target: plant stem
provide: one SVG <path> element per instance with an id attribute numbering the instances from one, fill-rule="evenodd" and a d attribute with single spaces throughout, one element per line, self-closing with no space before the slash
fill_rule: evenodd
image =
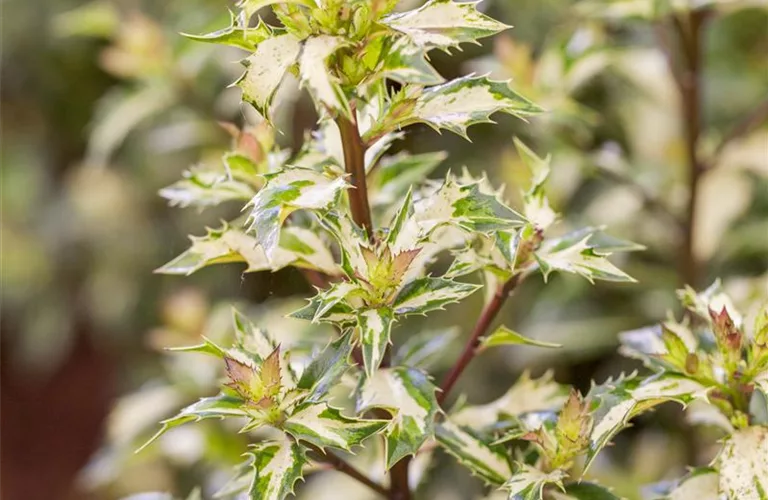
<path id="1" fill-rule="evenodd" d="M 336 121 L 340 131 L 346 171 L 350 176 L 354 189 L 348 191 L 352 216 L 355 223 L 366 231 L 369 239 L 373 239 L 373 229 L 366 182 L 365 161 L 365 146 L 361 138 L 356 119 L 351 120 L 340 116 Z"/>
<path id="2" fill-rule="evenodd" d="M 498 287 L 491 301 L 486 305 L 476 323 L 462 353 L 453 367 L 444 379 L 437 397 L 438 402 L 442 405 L 448 395 L 460 376 L 474 357 L 481 338 L 487 331 L 511 292 L 521 283 L 524 274 L 519 272 L 502 285 Z"/>
<path id="3" fill-rule="evenodd" d="M 341 472 L 363 484 L 384 497 L 389 497 L 389 491 L 380 484 L 370 479 L 339 457 L 329 452 L 324 451 L 315 445 L 307 442 L 303 442 L 304 445 L 318 454 L 323 461 L 333 466 L 337 471 Z"/>
<path id="4" fill-rule="evenodd" d="M 411 500 L 411 495 L 409 483 L 409 465 L 411 460 L 411 456 L 406 456 L 391 468 L 391 488 L 389 494 L 389 498 L 392 500 Z"/>
<path id="5" fill-rule="evenodd" d="M 766 98 L 751 111 L 744 116 L 722 139 L 705 165 L 707 170 L 715 166 L 719 158 L 728 145 L 733 141 L 748 134 L 753 130 L 768 120 L 768 98 Z"/>

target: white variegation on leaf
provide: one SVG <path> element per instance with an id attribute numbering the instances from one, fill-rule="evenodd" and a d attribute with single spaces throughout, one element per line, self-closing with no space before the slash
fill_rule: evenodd
<path id="1" fill-rule="evenodd" d="M 553 270 L 577 274 L 585 278 L 592 283 L 596 280 L 601 280 L 623 282 L 635 282 L 633 278 L 619 269 L 607 259 L 610 253 L 596 248 L 589 243 L 590 237 L 586 237 L 577 243 L 569 247 L 553 251 L 547 247 L 535 254 L 545 281 Z"/>
<path id="2" fill-rule="evenodd" d="M 541 500 L 544 486 L 551 484 L 563 489 L 562 480 L 568 475 L 563 471 L 558 469 L 548 473 L 539 470 L 528 465 L 522 465 L 509 480 L 504 483 L 503 489 L 507 491 L 510 500 Z"/>
<path id="3" fill-rule="evenodd" d="M 225 172 L 204 169 L 202 166 L 188 170 L 184 174 L 184 179 L 178 181 L 171 185 L 160 190 L 159 195 L 168 201 L 171 206 L 187 207 L 192 206 L 201 209 L 221 204 L 229 201 L 246 200 L 250 199 L 255 193 L 251 186 L 243 182 L 228 177 Z"/>
<path id="4" fill-rule="evenodd" d="M 253 52 L 259 44 L 273 35 L 272 28 L 260 21 L 256 27 L 244 27 L 236 23 L 235 16 L 231 14 L 230 25 L 226 28 L 202 35 L 197 35 L 182 33 L 182 35 L 194 41 L 211 43 L 233 46 Z"/>
<path id="5" fill-rule="evenodd" d="M 415 44 L 406 38 L 401 38 L 394 45 L 378 70 L 377 77 L 389 78 L 402 84 L 435 85 L 442 84 L 445 80 L 429 62 L 426 53 L 426 49 Z"/>
<path id="6" fill-rule="evenodd" d="M 383 19 L 382 23 L 406 35 L 413 43 L 426 48 L 435 48 L 447 49 L 455 47 L 464 42 L 474 42 L 481 38 L 493 35 L 510 27 L 481 13 L 476 8 L 480 0 L 459 3 L 452 0 L 429 0 L 426 4 L 415 10 L 393 14 Z"/>
<path id="7" fill-rule="evenodd" d="M 515 417 L 534 412 L 551 411 L 559 409 L 567 399 L 568 393 L 566 387 L 553 381 L 553 374 L 550 370 L 537 379 L 531 378 L 529 372 L 525 371 L 520 377 L 516 383 L 500 398 L 487 404 L 467 406 L 450 415 L 451 420 L 457 424 L 471 427 L 478 430 L 486 429 L 496 424 L 507 416 Z"/>
<path id="8" fill-rule="evenodd" d="M 562 346 L 559 344 L 541 341 L 528 338 L 504 326 L 501 326 L 489 336 L 483 338 L 479 347 L 482 349 L 495 346 L 508 345 L 528 345 L 533 346 L 555 348 Z"/>
<path id="9" fill-rule="evenodd" d="M 236 83 L 242 90 L 242 100 L 251 104 L 265 119 L 270 120 L 270 108 L 272 100 L 287 71 L 298 59 L 301 49 L 301 41 L 291 34 L 284 33 L 262 41 L 256 48 L 253 54 L 242 61 L 247 69 L 243 75 Z"/>
<path id="10" fill-rule="evenodd" d="M 447 346 L 459 336 L 460 331 L 458 327 L 451 327 L 451 328 L 432 330 L 428 329 L 420 331 L 411 335 L 403 342 L 395 353 L 393 359 L 393 364 L 398 365 L 411 366 L 426 369 L 439 360 L 441 354 L 444 354 L 444 348 Z"/>
<path id="11" fill-rule="evenodd" d="M 331 275 L 338 273 L 338 269 L 328 248 L 315 232 L 299 227 L 288 227 L 280 234 L 280 243 L 274 252 L 272 258 L 268 259 L 263 249 L 255 238 L 238 229 L 227 224 L 222 228 L 214 230 L 209 228 L 207 236 L 201 237 L 190 236 L 193 245 L 183 253 L 155 271 L 164 274 L 180 274 L 189 275 L 209 265 L 236 262 L 243 262 L 247 264 L 246 272 L 254 272 L 267 270 L 275 271 L 291 265 L 301 268 L 318 270 Z"/>
<path id="12" fill-rule="evenodd" d="M 202 398 L 195 403 L 184 408 L 175 416 L 161 422 L 162 428 L 138 449 L 137 453 L 144 449 L 166 432 L 173 428 L 186 423 L 199 421 L 205 419 L 216 418 L 220 419 L 230 417 L 246 417 L 248 414 L 244 411 L 242 407 L 244 403 L 242 399 L 225 394 L 219 394 L 218 396 Z"/>
<path id="13" fill-rule="evenodd" d="M 367 267 L 362 252 L 362 248 L 368 248 L 365 237 L 362 230 L 348 217 L 334 212 L 328 212 L 321 219 L 321 223 L 334 237 L 338 242 L 341 255 L 341 266 L 349 278 L 353 279 L 358 275 L 362 274 Z"/>
<path id="14" fill-rule="evenodd" d="M 423 314 L 435 310 L 443 309 L 445 305 L 458 302 L 480 288 L 478 285 L 459 282 L 442 278 L 434 278 L 428 277 L 414 280 L 404 286 L 395 299 L 394 304 L 395 312 L 400 315 Z"/>
<path id="15" fill-rule="evenodd" d="M 246 208 L 250 208 L 248 218 L 250 225 L 248 229 L 253 232 L 270 260 L 278 244 L 281 226 L 287 217 L 293 212 L 300 209 L 317 210 L 325 210 L 331 208 L 338 198 L 341 191 L 349 187 L 343 177 L 302 168 L 291 168 L 267 176 L 267 184 L 255 195 Z"/>
<path id="16" fill-rule="evenodd" d="M 363 356 L 364 366 L 366 374 L 370 377 L 380 365 L 390 341 L 390 334 L 394 318 L 393 312 L 388 306 L 375 309 L 370 309 L 359 312 L 357 316 L 358 320 L 359 340 Z"/>
<path id="17" fill-rule="evenodd" d="M 358 412 L 373 408 L 382 408 L 392 413 L 393 417 L 385 431 L 386 441 L 386 466 L 389 470 L 394 464 L 407 455 L 414 455 L 426 441 L 434 435 L 434 418 L 440 408 L 435 396 L 436 388 L 424 373 L 414 368 L 398 367 L 379 370 L 371 377 L 364 381 L 362 388 L 358 391 L 357 404 Z"/>
<path id="18" fill-rule="evenodd" d="M 708 388 L 690 379 L 674 374 L 662 373 L 650 379 L 644 380 L 633 376 L 610 380 L 599 386 L 594 386 L 588 396 L 593 405 L 594 426 L 591 435 L 585 470 L 590 466 L 601 449 L 606 446 L 612 437 L 627 425 L 631 419 L 639 414 L 667 401 L 673 401 L 685 405 L 695 400 L 706 400 Z"/>
<path id="19" fill-rule="evenodd" d="M 300 406 L 288 417 L 282 425 L 283 429 L 297 439 L 309 442 L 323 449 L 328 446 L 348 451 L 354 446 L 358 445 L 371 436 L 379 432 L 389 423 L 385 420 L 360 419 L 343 416 L 338 409 L 330 407 L 325 403 L 308 403 Z"/>
<path id="20" fill-rule="evenodd" d="M 344 38 L 326 35 L 319 36 L 311 37 L 304 41 L 302 51 L 299 58 L 300 76 L 300 81 L 308 90 L 318 104 L 318 108 L 325 107 L 335 113 L 339 113 L 349 118 L 352 116 L 350 105 L 336 77 L 329 72 L 328 60 L 339 48 L 343 47 L 346 43 Z"/>
<path id="21" fill-rule="evenodd" d="M 305 368 L 298 382 L 297 387 L 308 392 L 305 400 L 311 402 L 319 402 L 339 380 L 349 368 L 349 356 L 352 350 L 352 345 L 346 333 L 327 345 L 324 350 L 316 355 Z"/>
<path id="22" fill-rule="evenodd" d="M 251 18 L 256 12 L 265 7 L 276 4 L 294 4 L 301 5 L 312 8 L 320 6 L 319 5 L 316 0 L 239 0 L 236 5 L 242 10 L 238 18 L 240 25 L 247 26 Z"/>
<path id="23" fill-rule="evenodd" d="M 720 491 L 730 498 L 740 499 L 745 498 L 763 499 L 768 497 L 768 426 L 751 426 L 737 431 L 727 438 L 717 459 L 720 475 L 719 483 Z"/>
<path id="24" fill-rule="evenodd" d="M 461 427 L 450 420 L 437 424 L 436 431 L 436 437 L 438 442 L 448 453 L 452 455 L 474 475 L 478 476 L 487 483 L 496 486 L 500 486 L 512 476 L 512 469 L 501 447 L 492 446 L 473 434 L 467 429 Z"/>
<path id="25" fill-rule="evenodd" d="M 256 498 L 266 500 L 282 500 L 288 496 L 293 495 L 295 482 L 303 477 L 303 468 L 307 461 L 304 450 L 298 443 L 284 436 L 280 440 L 266 441 L 252 446 L 248 453 L 252 459 L 251 466 L 253 476 L 248 491 L 250 498 Z"/>
<path id="26" fill-rule="evenodd" d="M 469 76 L 450 81 L 444 84 L 426 89 L 415 99 L 412 113 L 397 120 L 396 125 L 402 127 L 415 123 L 423 123 L 438 131 L 445 129 L 468 139 L 467 128 L 473 124 L 484 123 L 492 123 L 490 116 L 498 111 L 522 118 L 538 114 L 543 110 L 511 89 L 508 82 L 491 80 L 486 77 L 477 77 Z"/>
<path id="27" fill-rule="evenodd" d="M 669 491 L 667 493 L 665 498 L 669 500 L 720 500 L 719 485 L 719 475 L 717 471 L 711 468 L 700 468 L 692 471 Z"/>
<path id="28" fill-rule="evenodd" d="M 519 139 L 515 138 L 514 142 L 519 155 L 530 171 L 531 175 L 530 187 L 524 194 L 524 208 L 523 212 L 527 219 L 539 229 L 544 230 L 548 229 L 557 219 L 557 215 L 549 205 L 549 201 L 544 192 L 544 184 L 548 178 L 550 171 L 550 155 L 545 158 L 541 158 L 529 148 Z"/>

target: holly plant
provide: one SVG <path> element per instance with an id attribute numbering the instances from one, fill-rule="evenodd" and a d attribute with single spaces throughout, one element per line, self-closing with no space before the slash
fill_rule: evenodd
<path id="1" fill-rule="evenodd" d="M 503 189 L 464 170 L 427 178 L 446 158 L 445 153 L 387 153 L 414 123 L 467 137 L 469 125 L 490 121 L 494 113 L 506 113 L 524 120 L 544 111 L 510 88 L 510 83 L 472 75 L 446 81 L 429 62 L 431 50 L 447 52 L 510 28 L 478 11 L 478 2 L 430 0 L 415 10 L 395 12 L 396 0 L 241 0 L 227 27 L 213 33 L 187 36 L 200 41 L 234 46 L 245 50 L 243 75 L 235 82 L 243 98 L 263 119 L 243 127 L 227 124 L 233 147 L 217 164 L 196 166 L 160 193 L 173 204 L 203 209 L 225 203 L 240 203 L 242 215 L 193 238 L 189 249 L 158 270 L 163 273 L 187 275 L 212 264 L 244 262 L 246 272 L 275 271 L 290 266 L 299 269 L 316 290 L 292 317 L 333 327 L 336 338 L 307 355 L 295 355 L 287 332 L 260 330 L 238 311 L 233 312 L 234 345 L 219 345 L 208 339 L 184 350 L 219 357 L 222 378 L 221 393 L 197 401 L 165 421 L 154 439 L 173 427 L 205 419 L 232 419 L 252 443 L 243 463 L 219 497 L 279 500 L 293 494 L 298 481 L 320 464 L 347 474 L 387 499 L 410 500 L 419 482 L 414 458 L 427 460 L 440 447 L 493 489 L 504 491 L 512 498 L 613 498 L 611 492 L 572 473 L 575 461 L 586 455 L 588 462 L 635 415 L 663 401 L 705 399 L 726 415 L 735 429 L 722 453 L 742 456 L 752 434 L 765 436 L 764 427 L 754 427 L 745 402 L 756 386 L 766 387 L 765 327 L 749 342 L 728 310 L 710 309 L 692 292 L 685 294 L 690 308 L 716 330 L 713 344 L 694 343 L 693 323 L 671 324 L 657 341 L 670 349 L 663 354 L 644 354 L 658 374 L 648 379 L 632 376 L 598 385 L 585 397 L 556 383 L 550 373 L 535 378 L 526 372 L 499 400 L 481 406 L 444 406 L 457 380 L 474 357 L 498 346 L 524 344 L 555 349 L 503 326 L 490 329 L 505 300 L 531 275 L 540 274 L 545 281 L 554 272 L 572 273 L 590 280 L 635 281 L 607 259 L 612 253 L 639 250 L 641 246 L 606 235 L 601 227 L 587 227 L 567 234 L 557 228 L 559 216 L 545 195 L 551 162 L 516 139 L 517 149 L 530 174 L 518 207 L 506 203 Z M 484 307 L 459 356 L 438 387 L 427 362 L 457 336 L 414 334 L 401 345 L 393 345 L 391 333 L 409 315 L 431 315 L 483 289 Z M 298 152 L 279 148 L 272 119 L 275 96 L 283 81 L 294 77 L 311 97 L 320 120 Z M 727 472 L 736 465 L 720 465 L 718 475 L 728 488 L 765 488 L 740 473 Z M 351 464 L 349 454 L 363 447 L 377 455 L 376 471 L 369 474 Z M 352 379 L 352 394 L 332 390 Z M 271 9 L 270 24 L 257 16 Z"/>

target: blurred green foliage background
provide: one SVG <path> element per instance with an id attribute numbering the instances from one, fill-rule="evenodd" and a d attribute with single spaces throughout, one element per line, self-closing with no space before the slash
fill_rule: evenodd
<path id="1" fill-rule="evenodd" d="M 216 120 L 253 123 L 258 119 L 240 103 L 238 89 L 226 88 L 239 74 L 240 51 L 186 41 L 178 32 L 202 33 L 227 25 L 226 0 L 102 0 L 90 4 L 71 0 L 16 0 L 2 4 L 2 215 L 2 496 L 7 499 L 111 499 L 146 490 L 162 490 L 184 495 L 195 485 L 220 482 L 244 448 L 238 437 L 215 424 L 170 435 L 161 447 L 134 457 L 133 450 L 161 418 L 210 388 L 216 377 L 210 365 L 196 358 L 183 361 L 159 352 L 163 346 L 194 343 L 200 334 L 225 335 L 229 302 L 251 308 L 257 322 L 294 332 L 303 326 L 280 319 L 312 291 L 296 270 L 243 275 L 238 265 L 209 268 L 188 278 L 154 275 L 153 270 L 187 248 L 186 235 L 238 213 L 238 206 L 207 212 L 167 207 L 156 194 L 195 162 L 217 161 L 230 142 Z M 515 29 L 452 55 L 434 53 L 433 62 L 447 78 L 473 72 L 513 79 L 515 88 L 550 111 L 528 125 L 508 117 L 470 129 L 471 143 L 423 128 L 411 133 L 399 146 L 412 152 L 449 151 L 442 173 L 466 166 L 474 173 L 487 172 L 492 181 L 514 187 L 523 172 L 510 139 L 517 134 L 554 160 L 549 190 L 556 210 L 563 214 L 563 230 L 572 225 L 608 225 L 612 234 L 647 246 L 618 264 L 640 282 L 634 285 L 590 284 L 574 277 L 553 277 L 549 286 L 531 278 L 504 309 L 500 321 L 532 337 L 564 344 L 561 350 L 501 349 L 473 364 L 459 385 L 471 402 L 485 402 L 499 396 L 522 371 L 554 369 L 556 380 L 586 389 L 592 381 L 639 367 L 616 354 L 616 333 L 661 320 L 674 305 L 674 290 L 685 281 L 701 287 L 719 276 L 737 301 L 746 304 L 768 296 L 768 131 L 765 120 L 768 91 L 768 9 L 763 2 L 714 2 L 703 41 L 701 152 L 715 160 L 698 184 L 698 202 L 688 224 L 689 171 L 679 98 L 659 45 L 660 23 L 639 16 L 653 1 L 575 2 L 567 0 L 485 0 L 484 10 Z M 621 436 L 592 472 L 630 498 L 639 498 L 642 484 L 680 475 L 686 463 L 707 463 L 716 434 L 686 424 L 677 407 L 664 407 Z M 295 150 L 316 120 L 311 102 L 293 83 L 281 91 L 277 119 L 280 143 Z M 480 486 L 440 455 L 423 498 L 477 498 Z M 430 319 L 429 328 L 470 329 L 483 300 L 477 296 Z M 347 479 L 332 473 L 312 478 L 305 488 L 309 498 L 337 498 Z M 395 341 L 427 326 L 417 319 L 396 330 Z M 459 341 L 435 366 L 436 374 L 445 371 L 461 346 Z M 351 484 L 344 498 L 368 498 Z M 693 234 L 693 253 L 685 251 L 685 233 Z"/>

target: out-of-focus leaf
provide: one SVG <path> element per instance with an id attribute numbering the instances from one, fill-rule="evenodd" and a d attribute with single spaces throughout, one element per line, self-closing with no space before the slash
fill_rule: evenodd
<path id="1" fill-rule="evenodd" d="M 457 338 L 459 334 L 459 329 L 455 327 L 437 330 L 422 330 L 410 336 L 402 343 L 393 357 L 393 364 L 420 368 L 425 369 L 433 365 L 440 354 L 443 354 L 444 348 Z"/>
<path id="2" fill-rule="evenodd" d="M 271 37 L 273 33 L 269 26 L 260 21 L 257 26 L 245 28 L 236 24 L 236 19 L 232 15 L 230 25 L 226 28 L 202 35 L 198 35 L 182 33 L 183 36 L 195 41 L 234 46 L 246 50 L 253 52 L 260 43 Z"/>
<path id="3" fill-rule="evenodd" d="M 309 391 L 307 401 L 318 402 L 349 368 L 348 359 L 352 349 L 352 344 L 348 338 L 350 334 L 347 334 L 328 344 L 323 351 L 316 355 L 305 369 L 298 383 L 298 388 Z"/>
<path id="4" fill-rule="evenodd" d="M 239 200 L 247 201 L 253 197 L 255 193 L 252 187 L 247 184 L 228 177 L 224 172 L 212 171 L 201 168 L 194 168 L 184 172 L 184 178 L 167 187 L 160 190 L 159 195 L 169 201 L 170 206 L 178 206 L 183 208 L 191 206 L 202 208 L 216 206 L 225 202 Z"/>
<path id="5" fill-rule="evenodd" d="M 485 348 L 503 345 L 529 345 L 534 346 L 556 348 L 562 345 L 558 344 L 546 342 L 530 339 L 510 329 L 505 326 L 501 326 L 489 336 L 483 338 L 480 345 L 480 348 Z"/>
<path id="6" fill-rule="evenodd" d="M 589 236 L 570 247 L 553 251 L 544 250 L 537 253 L 536 257 L 541 271 L 546 281 L 550 273 L 555 270 L 577 274 L 585 278 L 592 283 L 596 280 L 601 280 L 623 282 L 635 282 L 633 278 L 619 269 L 607 259 L 610 253 L 596 249 L 589 244 Z"/>
<path id="7" fill-rule="evenodd" d="M 749 498 L 762 499 L 768 496 L 768 443 L 768 426 L 752 426 L 737 431 L 727 438 L 719 455 L 717 461 L 720 474 L 719 489 L 729 498 Z"/>
<path id="8" fill-rule="evenodd" d="M 325 35 L 315 36 L 304 41 L 302 52 L 299 58 L 300 74 L 302 85 L 308 88 L 319 108 L 324 106 L 334 112 L 340 113 L 347 117 L 351 117 L 352 113 L 349 103 L 337 79 L 329 73 L 327 61 L 337 50 L 346 44 L 344 38 Z"/>
<path id="9" fill-rule="evenodd" d="M 524 464 L 512 477 L 505 482 L 502 488 L 508 491 L 510 500 L 542 500 L 543 490 L 545 485 L 552 484 L 562 488 L 562 480 L 566 477 L 566 473 L 558 469 L 549 473 L 543 472 L 533 467 Z"/>

